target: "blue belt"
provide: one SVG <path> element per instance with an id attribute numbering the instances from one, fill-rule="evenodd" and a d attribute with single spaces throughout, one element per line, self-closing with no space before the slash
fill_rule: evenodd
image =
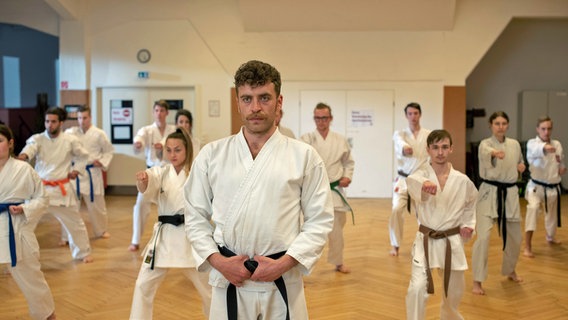
<path id="1" fill-rule="evenodd" d="M 12 219 L 11 215 L 9 211 L 9 206 L 16 206 L 21 204 L 24 202 L 21 202 L 17 203 L 0 203 L 0 214 L 5 211 L 8 215 L 9 223 L 9 242 L 11 258 L 11 266 L 14 267 L 16 266 L 17 260 L 16 250 L 15 237 L 12 221 Z"/>
<path id="2" fill-rule="evenodd" d="M 92 174 L 90 169 L 94 167 L 94 165 L 92 164 L 90 164 L 86 166 L 86 171 L 87 171 L 89 175 L 90 189 L 90 201 L 93 202 L 94 202 L 94 190 L 93 183 Z M 77 189 L 77 196 L 80 200 L 80 182 L 79 177 L 78 175 L 76 179 Z"/>

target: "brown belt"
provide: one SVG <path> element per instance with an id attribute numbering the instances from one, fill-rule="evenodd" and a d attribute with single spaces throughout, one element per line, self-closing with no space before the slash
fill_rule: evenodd
<path id="1" fill-rule="evenodd" d="M 63 196 L 66 196 L 67 194 L 65 188 L 65 184 L 70 182 L 69 178 L 65 178 L 65 179 L 58 180 L 56 181 L 42 180 L 43 184 L 49 186 L 59 186 Z"/>
<path id="2" fill-rule="evenodd" d="M 429 262 L 429 256 L 428 243 L 429 238 L 438 239 L 446 239 L 445 261 L 444 266 L 444 282 L 445 296 L 447 297 L 448 288 L 450 276 L 451 268 L 451 245 L 448 237 L 460 233 L 460 226 L 443 231 L 437 231 L 420 224 L 419 231 L 424 234 L 423 239 L 423 243 L 426 262 L 426 269 L 428 284 L 427 291 L 430 295 L 434 293 L 434 288 L 432 276 L 430 267 Z"/>

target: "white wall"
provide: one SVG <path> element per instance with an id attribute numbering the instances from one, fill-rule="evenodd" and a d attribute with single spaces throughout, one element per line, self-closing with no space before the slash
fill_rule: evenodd
<path id="1" fill-rule="evenodd" d="M 294 111 L 300 89 L 323 89 L 320 85 L 336 89 L 386 89 L 395 91 L 396 108 L 401 109 L 408 101 L 418 101 L 424 108 L 423 126 L 433 128 L 440 127 L 442 122 L 443 87 L 447 85 L 465 85 L 467 77 L 513 17 L 568 17 L 567 1 L 557 0 L 457 0 L 455 25 L 452 31 L 308 32 L 244 32 L 237 1 L 231 0 L 189 1 L 183 0 L 87 0 L 85 11 L 76 23 L 60 22 L 62 41 L 81 41 L 80 29 L 82 33 L 85 67 L 74 67 L 80 61 L 74 55 L 82 50 L 78 45 L 61 44 L 61 64 L 74 66 L 62 68 L 61 81 L 71 80 L 79 85 L 84 72 L 85 89 L 91 89 L 93 106 L 100 105 L 95 92 L 100 87 L 181 86 L 196 87 L 195 135 L 206 143 L 230 133 L 230 100 L 229 89 L 232 85 L 232 75 L 239 65 L 250 59 L 260 59 L 272 64 L 282 72 L 286 114 L 282 123 L 298 131 L 293 120 L 301 116 Z M 14 21 L 31 26 L 41 24 L 35 20 L 46 21 L 41 27 L 52 32 L 57 31 L 49 27 L 53 10 L 47 9 L 45 14 L 21 15 L 16 20 L 0 9 L 0 21 Z M 148 48 L 152 53 L 152 60 L 143 66 L 136 61 L 136 51 L 141 48 Z M 206 109 L 210 100 L 220 100 L 221 117 L 210 118 Z M 400 128 L 406 124 L 401 110 L 395 113 L 394 128 Z M 150 71 L 150 80 L 139 80 L 136 76 L 138 71 Z M 1 8 L 8 4 L 18 8 L 18 0 L 7 0 L 0 4 Z"/>
<path id="2" fill-rule="evenodd" d="M 518 119 L 519 95 L 524 90 L 547 90 L 568 91 L 568 19 L 552 19 L 548 20 L 532 19 L 515 19 L 507 28 L 483 58 L 467 79 L 467 108 L 486 109 L 486 118 L 475 118 L 474 128 L 468 129 L 467 141 L 478 141 L 490 135 L 488 124 L 488 118 L 495 111 L 504 111 L 508 114 L 510 121 L 508 135 L 517 139 L 519 123 Z"/>
<path id="3" fill-rule="evenodd" d="M 230 78 L 219 65 L 218 61 L 208 50 L 206 45 L 188 22 L 183 20 L 169 21 L 131 21 L 108 28 L 90 37 L 91 55 L 91 91 L 103 87 L 141 87 L 180 86 L 196 88 L 196 99 L 194 127 L 194 134 L 203 141 L 210 141 L 227 135 L 230 121 Z M 209 100 L 219 100 L 222 108 L 220 117 L 208 117 L 207 106 Z M 139 63 L 136 58 L 137 51 L 143 47 L 151 51 L 151 61 L 145 64 Z M 140 70 L 149 72 L 149 79 L 138 79 L 137 75 Z M 92 95 L 92 104 L 97 106 L 96 96 Z"/>
<path id="4" fill-rule="evenodd" d="M 43 1 L 31 0 L 2 0 L 0 3 L 0 21 L 5 23 L 20 24 L 55 36 L 59 35 L 59 18 L 56 12 L 47 4 Z"/>
<path id="5" fill-rule="evenodd" d="M 289 128 L 299 137 L 299 129 L 300 119 L 307 117 L 311 118 L 313 114 L 300 114 L 300 90 L 390 90 L 394 91 L 394 98 L 395 106 L 394 119 L 385 119 L 385 121 L 394 121 L 394 128 L 398 129 L 408 126 L 408 122 L 404 116 L 404 107 L 410 102 L 418 102 L 422 105 L 423 115 L 421 121 L 422 126 L 433 129 L 442 127 L 443 97 L 443 85 L 441 81 L 420 82 L 416 81 L 402 82 L 389 81 L 381 82 L 307 82 L 287 81 L 282 84 L 283 106 L 285 113 L 282 122 L 283 125 Z M 385 139 L 391 139 L 390 136 Z"/>

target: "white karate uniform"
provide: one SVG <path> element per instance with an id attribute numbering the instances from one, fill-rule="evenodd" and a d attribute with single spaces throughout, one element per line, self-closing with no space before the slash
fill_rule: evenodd
<path id="1" fill-rule="evenodd" d="M 537 216 L 542 203 L 544 205 L 545 187 L 534 183 L 532 179 L 548 184 L 557 184 L 561 182 L 561 177 L 558 170 L 565 167 L 563 149 L 561 143 L 557 140 L 551 140 L 550 144 L 557 148 L 555 153 L 544 154 L 543 149 L 546 143 L 538 137 L 527 141 L 527 160 L 529 167 L 531 178 L 527 184 L 525 192 L 525 197 L 528 202 L 525 219 L 525 231 L 535 231 L 537 223 Z M 544 225 L 547 237 L 551 239 L 555 238 L 557 227 L 557 209 L 559 199 L 555 188 L 546 188 L 546 200 L 548 211 L 545 210 L 544 221 Z"/>
<path id="2" fill-rule="evenodd" d="M 451 168 L 443 191 L 441 188 L 435 172 L 430 165 L 427 165 L 408 177 L 406 181 L 410 195 L 414 200 L 417 211 L 417 217 L 420 224 L 436 231 L 444 231 L 457 227 L 474 229 L 476 221 L 475 211 L 477 196 L 477 190 L 471 180 L 465 175 L 458 171 Z M 451 266 L 445 266 L 446 239 L 428 239 L 429 269 L 439 268 L 442 279 L 444 269 L 450 267 L 451 271 L 447 297 L 444 293 L 444 287 L 437 288 L 437 292 L 442 295 L 441 312 L 441 319 L 463 319 L 458 310 L 459 304 L 465 288 L 464 272 L 468 267 L 462 240 L 460 234 L 454 234 L 447 238 L 450 242 L 452 255 Z M 418 230 L 412 249 L 412 274 L 406 298 L 407 312 L 407 319 L 424 319 L 426 315 L 426 304 L 428 299 L 425 255 L 423 242 L 424 234 Z M 422 184 L 428 180 L 438 186 L 436 195 L 432 195 L 422 192 Z"/>
<path id="3" fill-rule="evenodd" d="M 502 144 L 493 136 L 481 141 L 478 153 L 480 178 L 487 180 L 505 183 L 516 183 L 519 175 L 517 165 L 524 162 L 520 146 L 516 139 L 506 138 Z M 483 282 L 487 278 L 488 252 L 491 230 L 498 217 L 497 208 L 497 187 L 483 182 L 479 188 L 476 212 L 477 218 L 476 232 L 478 236 L 473 246 L 472 261 L 473 281 Z M 519 200 L 519 194 L 517 185 L 507 189 L 507 197 L 504 203 L 506 211 L 503 223 L 507 224 L 506 246 L 503 254 L 502 275 L 508 275 L 515 271 L 520 251 L 521 237 L 521 230 L 520 226 L 521 218 Z M 505 155 L 504 159 L 492 158 L 490 153 L 495 150 L 504 151 Z"/>
<path id="4" fill-rule="evenodd" d="M 74 161 L 76 166 L 74 170 L 78 171 L 82 177 L 86 174 L 85 170 L 88 154 L 77 137 L 61 132 L 57 138 L 50 138 L 49 134 L 45 131 L 29 138 L 22 152 L 27 155 L 29 159 L 35 159 L 35 169 L 43 181 L 59 181 L 67 179 L 68 173 L 72 171 L 72 162 Z M 76 191 L 68 181 L 57 186 L 45 186 L 49 201 L 47 212 L 52 214 L 60 221 L 69 237 L 69 245 L 73 259 L 83 259 L 91 253 L 87 230 L 79 212 Z"/>
<path id="5" fill-rule="evenodd" d="M 94 167 L 90 168 L 91 175 L 87 172 L 84 176 L 79 177 L 79 189 L 86 205 L 95 237 L 99 237 L 106 231 L 108 231 L 108 220 L 104 192 L 103 171 L 107 171 L 113 156 L 114 148 L 104 131 L 92 125 L 85 133 L 79 126 L 68 128 L 65 132 L 76 136 L 81 142 L 89 154 L 88 156 L 87 165 L 91 165 L 97 159 L 102 165 L 102 167 Z M 91 180 L 93 188 L 92 192 L 93 198 L 91 202 L 91 188 L 90 186 Z M 76 187 L 76 180 L 71 182 Z"/>
<path id="6" fill-rule="evenodd" d="M 142 253 L 144 258 L 136 283 L 133 298 L 130 319 L 152 319 L 153 311 L 153 301 L 157 290 L 170 268 L 185 268 L 185 274 L 193 283 L 202 299 L 204 313 L 208 316 L 211 297 L 211 288 L 208 284 L 208 276 L 204 273 L 200 273 L 195 269 L 196 265 L 189 240 L 186 235 L 184 223 L 178 226 L 166 223 L 157 222 L 154 226 L 153 236 Z M 172 216 L 178 214 L 184 215 L 184 208 L 183 187 L 187 179 L 185 171 L 176 172 L 173 166 L 169 164 L 164 167 L 154 167 L 145 171 L 149 174 L 148 185 L 143 195 L 157 200 L 159 216 Z M 154 259 L 154 270 L 151 269 L 151 259 L 145 259 L 150 254 Z"/>
<path id="7" fill-rule="evenodd" d="M 12 215 L 12 223 L 14 231 L 17 263 L 15 267 L 11 267 L 12 260 L 10 255 L 9 238 L 9 211 L 0 212 L 0 263 L 8 263 L 12 276 L 27 300 L 30 314 L 33 319 L 44 320 L 55 311 L 54 301 L 49 287 L 40 269 L 39 254 L 39 246 L 34 231 L 35 222 L 44 214 L 49 202 L 40 178 L 28 163 L 10 158 L 0 171 L 0 203 L 17 203 L 26 201 L 23 205 L 24 214 Z"/>
<path id="8" fill-rule="evenodd" d="M 154 147 L 154 144 L 162 142 L 171 133 L 175 132 L 176 128 L 174 125 L 166 124 L 163 136 L 161 133 L 156 123 L 140 128 L 133 140 L 134 143 L 141 142 L 145 154 L 146 164 L 148 168 L 156 166 L 162 166 L 164 163 Z M 151 201 L 143 197 L 141 193 L 138 193 L 136 202 L 133 208 L 133 231 L 131 243 L 134 244 L 139 244 L 142 233 L 150 211 Z"/>
<path id="9" fill-rule="evenodd" d="M 293 134 L 292 130 L 286 127 L 279 125 L 278 128 L 279 132 L 285 136 L 295 139 L 296 138 L 294 132 Z"/>
<path id="10" fill-rule="evenodd" d="M 324 164 L 315 150 L 303 142 L 285 137 L 276 130 L 253 160 L 242 130 L 237 134 L 205 145 L 195 160 L 184 190 L 187 205 L 185 222 L 188 236 L 194 249 L 198 270 L 204 271 L 210 268 L 207 257 L 219 251 L 217 246 L 224 246 L 238 255 L 246 255 L 252 258 L 255 254 L 265 256 L 284 251 L 298 261 L 297 265 L 283 275 L 288 294 L 291 319 L 308 319 L 307 308 L 304 296 L 302 274 L 309 274 L 320 257 L 333 221 L 333 206 L 329 184 Z M 286 311 L 285 304 L 274 283 L 247 280 L 237 291 L 239 319 L 279 319 Z M 218 270 L 211 268 L 209 282 L 213 287 L 210 319 L 222 319 L 227 317 L 225 296 L 229 283 Z"/>
<path id="11" fill-rule="evenodd" d="M 395 131 L 393 135 L 394 150 L 396 158 L 397 170 L 409 175 L 413 173 L 419 168 L 427 163 L 428 158 L 427 147 L 427 138 L 431 131 L 427 129 L 421 128 L 415 136 L 409 127 L 399 131 Z M 389 234 L 391 246 L 399 248 L 402 242 L 405 212 L 407 211 L 408 194 L 406 184 L 406 177 L 398 175 L 394 183 L 392 203 L 392 212 L 389 221 Z M 413 150 L 413 154 L 408 156 L 403 155 L 403 151 L 404 147 L 411 147 Z"/>
<path id="12" fill-rule="evenodd" d="M 352 180 L 355 162 L 352 157 L 350 147 L 346 138 L 340 134 L 330 131 L 325 139 L 321 135 L 318 131 L 302 135 L 301 140 L 309 144 L 316 149 L 324 162 L 330 182 L 334 182 L 340 180 L 343 176 Z M 336 266 L 343 265 L 343 256 L 344 244 L 343 229 L 346 222 L 346 213 L 349 209 L 343 201 L 340 195 L 332 190 L 332 195 L 334 207 L 334 225 L 328 237 L 328 262 Z M 337 186 L 336 189 L 346 198 L 344 187 Z"/>

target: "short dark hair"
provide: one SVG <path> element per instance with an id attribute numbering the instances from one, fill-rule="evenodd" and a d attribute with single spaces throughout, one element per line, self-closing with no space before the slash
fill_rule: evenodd
<path id="1" fill-rule="evenodd" d="M 437 129 L 439 130 L 434 130 L 428 135 L 427 140 L 427 146 L 429 147 L 433 144 L 438 142 L 448 137 L 450 144 L 451 147 L 453 143 L 452 138 L 450 134 L 447 130 L 441 129 Z"/>
<path id="2" fill-rule="evenodd" d="M 89 106 L 85 105 L 81 105 L 77 108 L 77 112 L 88 112 L 90 116 L 91 114 L 91 110 Z"/>
<path id="3" fill-rule="evenodd" d="M 180 116 L 184 116 L 188 118 L 190 125 L 193 126 L 193 120 L 192 113 L 188 110 L 184 109 L 180 109 L 176 112 L 175 119 L 176 124 Z"/>
<path id="4" fill-rule="evenodd" d="M 159 106 L 167 110 L 169 110 L 169 105 L 166 100 L 159 100 L 154 102 L 154 105 L 152 109 L 154 109 L 155 106 Z"/>
<path id="5" fill-rule="evenodd" d="M 14 136 L 10 128 L 7 126 L 3 124 L 0 124 L 0 135 L 4 136 L 8 141 L 9 142 L 10 140 L 14 140 Z M 12 146 L 10 149 L 10 154 L 12 154 L 14 150 L 13 151 L 14 146 L 12 144 Z"/>
<path id="6" fill-rule="evenodd" d="M 507 124 L 509 122 L 509 118 L 507 114 L 503 111 L 495 111 L 489 118 L 489 124 L 492 124 L 493 120 L 494 120 L 498 117 L 502 117 L 507 120 Z"/>
<path id="7" fill-rule="evenodd" d="M 419 104 L 415 102 L 410 102 L 412 103 L 407 104 L 405 108 L 404 107 L 405 116 L 407 113 L 407 109 L 410 108 L 414 108 L 418 110 L 421 115 L 421 108 L 420 104 Z"/>
<path id="8" fill-rule="evenodd" d="M 251 60 L 241 65 L 234 75 L 234 82 L 237 93 L 240 86 L 249 85 L 254 88 L 255 87 L 262 86 L 269 83 L 273 83 L 277 95 L 280 95 L 281 89 L 281 78 L 280 74 L 276 68 L 269 64 L 258 60 Z"/>
<path id="9" fill-rule="evenodd" d="M 60 122 L 63 121 L 65 121 L 67 118 L 67 113 L 64 109 L 54 106 L 56 107 L 51 107 L 46 110 L 45 114 L 46 116 L 50 114 L 55 115 L 57 115 Z"/>
<path id="10" fill-rule="evenodd" d="M 314 109 L 314 111 L 317 110 L 327 109 L 329 112 L 330 116 L 332 116 L 332 114 L 331 107 L 328 105 L 322 102 L 319 102 Z"/>

